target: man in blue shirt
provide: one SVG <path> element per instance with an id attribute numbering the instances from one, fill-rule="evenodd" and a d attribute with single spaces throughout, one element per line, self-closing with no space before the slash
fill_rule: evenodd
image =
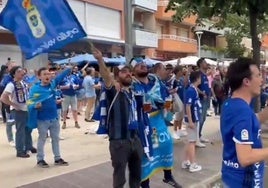
<path id="1" fill-rule="evenodd" d="M 164 177 L 163 182 L 166 183 L 175 188 L 181 188 L 182 186 L 178 183 L 177 183 L 172 174 L 173 158 L 173 143 L 168 131 L 165 120 L 167 116 L 165 116 L 165 108 L 164 110 L 165 103 L 165 99 L 169 97 L 170 93 L 166 86 L 162 81 L 167 79 L 168 74 L 166 70 L 164 65 L 160 63 L 155 64 L 153 70 L 155 74 L 150 74 L 146 65 L 141 58 L 133 58 L 130 63 L 133 68 L 133 73 L 135 77 L 134 81 L 132 84 L 133 89 L 136 93 L 144 96 L 144 100 L 150 104 L 151 108 L 148 112 L 149 116 L 149 124 L 153 131 L 152 136 L 153 155 L 153 159 L 150 159 L 144 156 L 142 163 L 142 177 L 141 188 L 150 188 L 150 177 L 154 174 L 156 170 L 164 170 Z M 161 134 L 169 135 L 167 139 L 161 140 L 160 137 Z"/>
<path id="2" fill-rule="evenodd" d="M 90 117 L 92 116 L 91 114 L 93 110 L 95 104 L 96 96 L 95 88 L 98 86 L 96 85 L 93 77 L 95 73 L 95 69 L 90 67 L 87 67 L 85 71 L 86 75 L 84 79 L 83 84 L 82 84 L 85 90 L 86 105 L 87 103 L 85 114 L 85 121 L 88 122 L 94 122 L 94 120 Z"/>
<path id="3" fill-rule="evenodd" d="M 73 118 L 75 122 L 75 126 L 76 128 L 80 128 L 79 124 L 78 123 L 77 110 L 78 108 L 77 103 L 77 99 L 76 92 L 78 88 L 79 90 L 79 79 L 75 73 L 74 71 L 76 70 L 77 66 L 74 66 L 74 67 L 71 74 L 68 76 L 66 76 L 64 80 L 59 84 L 63 94 L 64 99 L 62 103 L 63 121 L 62 129 L 65 129 L 66 127 L 66 122 L 69 106 L 71 106 L 71 107 Z"/>
<path id="4" fill-rule="evenodd" d="M 223 144 L 222 178 L 223 181 L 226 187 L 234 188 L 255 187 L 263 187 L 264 164 L 264 160 L 268 158 L 268 148 L 263 148 L 261 137 L 261 128 L 260 124 L 266 121 L 268 117 L 268 109 L 266 108 L 256 116 L 254 112 L 249 105 L 252 99 L 260 94 L 262 83 L 262 78 L 258 67 L 252 59 L 244 58 L 239 58 L 236 62 L 232 63 L 229 68 L 227 73 L 227 77 L 232 92 L 232 96 L 224 102 L 222 110 L 220 127 L 222 136 Z"/>
<path id="5" fill-rule="evenodd" d="M 30 90 L 30 96 L 28 102 L 29 119 L 33 122 L 37 118 L 37 127 L 39 135 L 38 139 L 37 148 L 37 165 L 42 168 L 48 168 L 49 166 L 44 159 L 44 146 L 46 141 L 47 135 L 48 129 L 52 140 L 52 147 L 54 158 L 55 165 L 66 166 L 69 164 L 61 158 L 59 146 L 59 129 L 60 129 L 57 111 L 56 99 L 55 94 L 55 90 L 60 82 L 71 72 L 71 69 L 67 69 L 61 73 L 56 76 L 56 78 L 51 81 L 51 74 L 47 68 L 43 67 L 38 70 L 38 75 L 40 79 L 40 82 L 35 84 Z M 34 104 L 35 111 L 38 113 L 32 113 L 33 111 L 29 108 L 30 104 Z M 41 101 L 35 103 L 33 101 Z"/>
<path id="6" fill-rule="evenodd" d="M 199 69 L 201 72 L 201 82 L 199 86 L 198 87 L 198 91 L 200 99 L 202 106 L 202 112 L 201 116 L 199 130 L 198 128 L 199 134 L 199 140 L 197 140 L 196 146 L 199 147 L 206 147 L 206 145 L 200 142 L 209 142 L 209 140 L 203 137 L 202 136 L 202 129 L 207 115 L 207 111 L 210 105 L 210 102 L 211 90 L 209 86 L 209 83 L 206 72 L 207 72 L 208 66 L 204 58 L 200 58 L 197 62 L 197 65 Z"/>

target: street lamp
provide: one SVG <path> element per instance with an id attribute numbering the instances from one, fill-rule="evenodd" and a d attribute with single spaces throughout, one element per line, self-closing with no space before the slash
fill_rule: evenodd
<path id="1" fill-rule="evenodd" d="M 200 59 L 201 54 L 200 56 L 201 50 L 201 37 L 203 33 L 203 31 L 196 31 L 195 34 L 197 35 L 198 41 L 198 56 Z"/>

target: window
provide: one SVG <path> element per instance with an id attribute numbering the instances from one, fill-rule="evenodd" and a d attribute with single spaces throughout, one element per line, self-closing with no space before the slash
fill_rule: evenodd
<path id="1" fill-rule="evenodd" d="M 182 28 L 180 28 L 180 31 L 179 36 L 186 37 L 184 38 L 189 38 L 188 31 L 188 29 Z"/>

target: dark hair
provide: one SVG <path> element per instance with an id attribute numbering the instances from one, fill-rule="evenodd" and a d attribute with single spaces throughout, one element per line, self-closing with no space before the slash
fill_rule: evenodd
<path id="1" fill-rule="evenodd" d="M 167 69 L 172 69 L 173 70 L 174 69 L 173 66 L 174 65 L 168 64 L 164 67 Z"/>
<path id="2" fill-rule="evenodd" d="M 241 57 L 243 58 L 238 58 L 235 62 L 231 63 L 228 69 L 226 77 L 228 81 L 228 83 L 230 87 L 232 92 L 238 89 L 242 86 L 243 80 L 245 78 L 251 79 L 252 71 L 251 73 L 250 66 L 253 65 L 257 66 L 257 64 L 252 60 L 254 59 L 246 58 Z"/>
<path id="3" fill-rule="evenodd" d="M 49 70 L 45 67 L 42 67 L 38 70 L 37 75 L 40 76 L 42 71 L 47 70 Z"/>
<path id="4" fill-rule="evenodd" d="M 197 65 L 200 69 L 201 64 L 205 59 L 206 58 L 201 58 L 197 61 Z"/>
<path id="5" fill-rule="evenodd" d="M 190 74 L 189 79 L 191 83 L 193 83 L 197 81 L 199 77 L 200 79 L 201 75 L 201 72 L 199 71 L 192 71 Z"/>
<path id="6" fill-rule="evenodd" d="M 173 71 L 175 75 L 176 74 L 184 69 L 183 68 L 181 65 L 177 65 L 174 69 Z"/>
<path id="7" fill-rule="evenodd" d="M 155 73 L 159 70 L 161 66 L 165 66 L 161 63 L 156 63 L 153 67 L 152 72 Z"/>
<path id="8" fill-rule="evenodd" d="M 20 66 L 15 66 L 11 68 L 10 73 L 11 77 L 14 78 L 14 76 L 17 70 L 23 67 Z"/>
<path id="9" fill-rule="evenodd" d="M 0 74 L 0 81 L 1 81 L 4 75 L 5 74 L 6 74 L 8 67 L 6 65 L 2 65 L 1 67 Z"/>
<path id="10" fill-rule="evenodd" d="M 86 75 L 91 75 L 91 74 L 93 70 L 91 67 L 87 67 L 85 71 L 86 73 Z"/>

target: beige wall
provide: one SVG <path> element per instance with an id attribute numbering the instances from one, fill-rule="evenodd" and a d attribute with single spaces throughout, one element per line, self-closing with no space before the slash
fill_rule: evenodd
<path id="1" fill-rule="evenodd" d="M 216 39 L 216 47 L 222 48 L 226 48 L 227 46 L 227 42 L 225 37 L 223 36 L 217 36 Z"/>

